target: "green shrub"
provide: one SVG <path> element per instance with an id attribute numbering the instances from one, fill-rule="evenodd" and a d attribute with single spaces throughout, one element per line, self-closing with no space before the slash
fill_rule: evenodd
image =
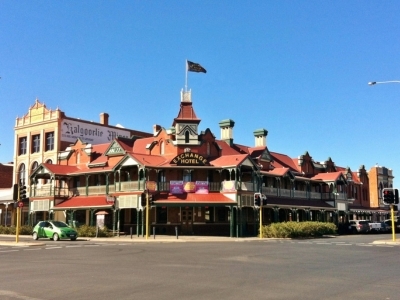
<path id="1" fill-rule="evenodd" d="M 17 234 L 16 233 L 16 228 L 13 224 L 13 226 L 0 226 L 0 234 L 13 235 Z M 24 225 L 19 228 L 19 234 L 24 235 L 31 235 L 33 231 L 33 227 L 32 226 Z"/>
<path id="2" fill-rule="evenodd" d="M 76 228 L 76 229 L 78 233 L 78 236 L 83 237 L 96 237 L 96 230 L 97 230 L 96 226 L 93 226 L 83 225 Z M 109 232 L 108 228 L 106 227 L 102 228 L 104 229 L 99 228 L 98 230 L 97 237 L 110 237 L 112 236 L 112 232 Z"/>
<path id="3" fill-rule="evenodd" d="M 332 223 L 318 222 L 313 222 L 310 221 L 306 222 L 293 222 L 273 223 L 267 226 L 263 226 L 262 229 L 263 237 L 270 238 L 295 238 L 316 237 L 320 237 L 326 235 L 336 234 L 337 230 L 336 225 Z"/>

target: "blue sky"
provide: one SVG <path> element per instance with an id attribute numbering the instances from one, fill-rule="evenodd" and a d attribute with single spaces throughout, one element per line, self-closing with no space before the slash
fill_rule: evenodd
<path id="1" fill-rule="evenodd" d="M 180 91 L 185 85 L 185 59 L 200 63 L 208 73 L 188 73 L 188 82 L 195 110 L 201 121 L 200 130 L 209 129 L 220 139 L 219 121 L 226 119 L 235 120 L 234 142 L 254 146 L 253 131 L 260 128 L 268 129 L 267 145 L 269 150 L 297 157 L 308 151 L 315 161 L 324 161 L 330 157 L 338 165 L 356 170 L 363 164 L 368 170 L 376 164 L 393 169 L 395 177 L 400 171 L 398 129 L 400 125 L 399 114 L 400 84 L 393 83 L 368 86 L 369 81 L 400 80 L 400 6 L 398 1 L 293 1 L 121 1 L 16 1 L 2 0 L 0 4 L 0 162 L 5 163 L 13 160 L 13 129 L 16 117 L 25 114 L 37 98 L 52 110 L 58 107 L 71 117 L 99 121 L 99 113 L 106 112 L 110 114 L 110 125 L 121 124 L 128 128 L 151 132 L 155 123 L 169 129 L 179 110 Z"/>

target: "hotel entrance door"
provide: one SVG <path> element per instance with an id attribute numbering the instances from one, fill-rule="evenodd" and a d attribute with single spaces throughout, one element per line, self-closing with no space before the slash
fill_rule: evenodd
<path id="1" fill-rule="evenodd" d="M 181 224 L 182 234 L 192 234 L 193 230 L 193 208 L 184 208 L 183 210 L 182 208 L 182 213 Z"/>

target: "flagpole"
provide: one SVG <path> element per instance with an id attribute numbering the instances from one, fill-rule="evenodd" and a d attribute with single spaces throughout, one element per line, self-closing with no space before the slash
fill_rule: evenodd
<path id="1" fill-rule="evenodd" d="M 187 60 L 186 58 L 185 71 L 185 92 L 187 92 L 187 85 L 188 75 Z"/>

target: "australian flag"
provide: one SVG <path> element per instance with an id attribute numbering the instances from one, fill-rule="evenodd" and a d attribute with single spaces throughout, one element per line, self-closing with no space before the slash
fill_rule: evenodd
<path id="1" fill-rule="evenodd" d="M 207 72 L 200 64 L 189 61 L 187 61 L 188 69 L 188 71 L 195 72 L 201 72 L 205 73 Z"/>

